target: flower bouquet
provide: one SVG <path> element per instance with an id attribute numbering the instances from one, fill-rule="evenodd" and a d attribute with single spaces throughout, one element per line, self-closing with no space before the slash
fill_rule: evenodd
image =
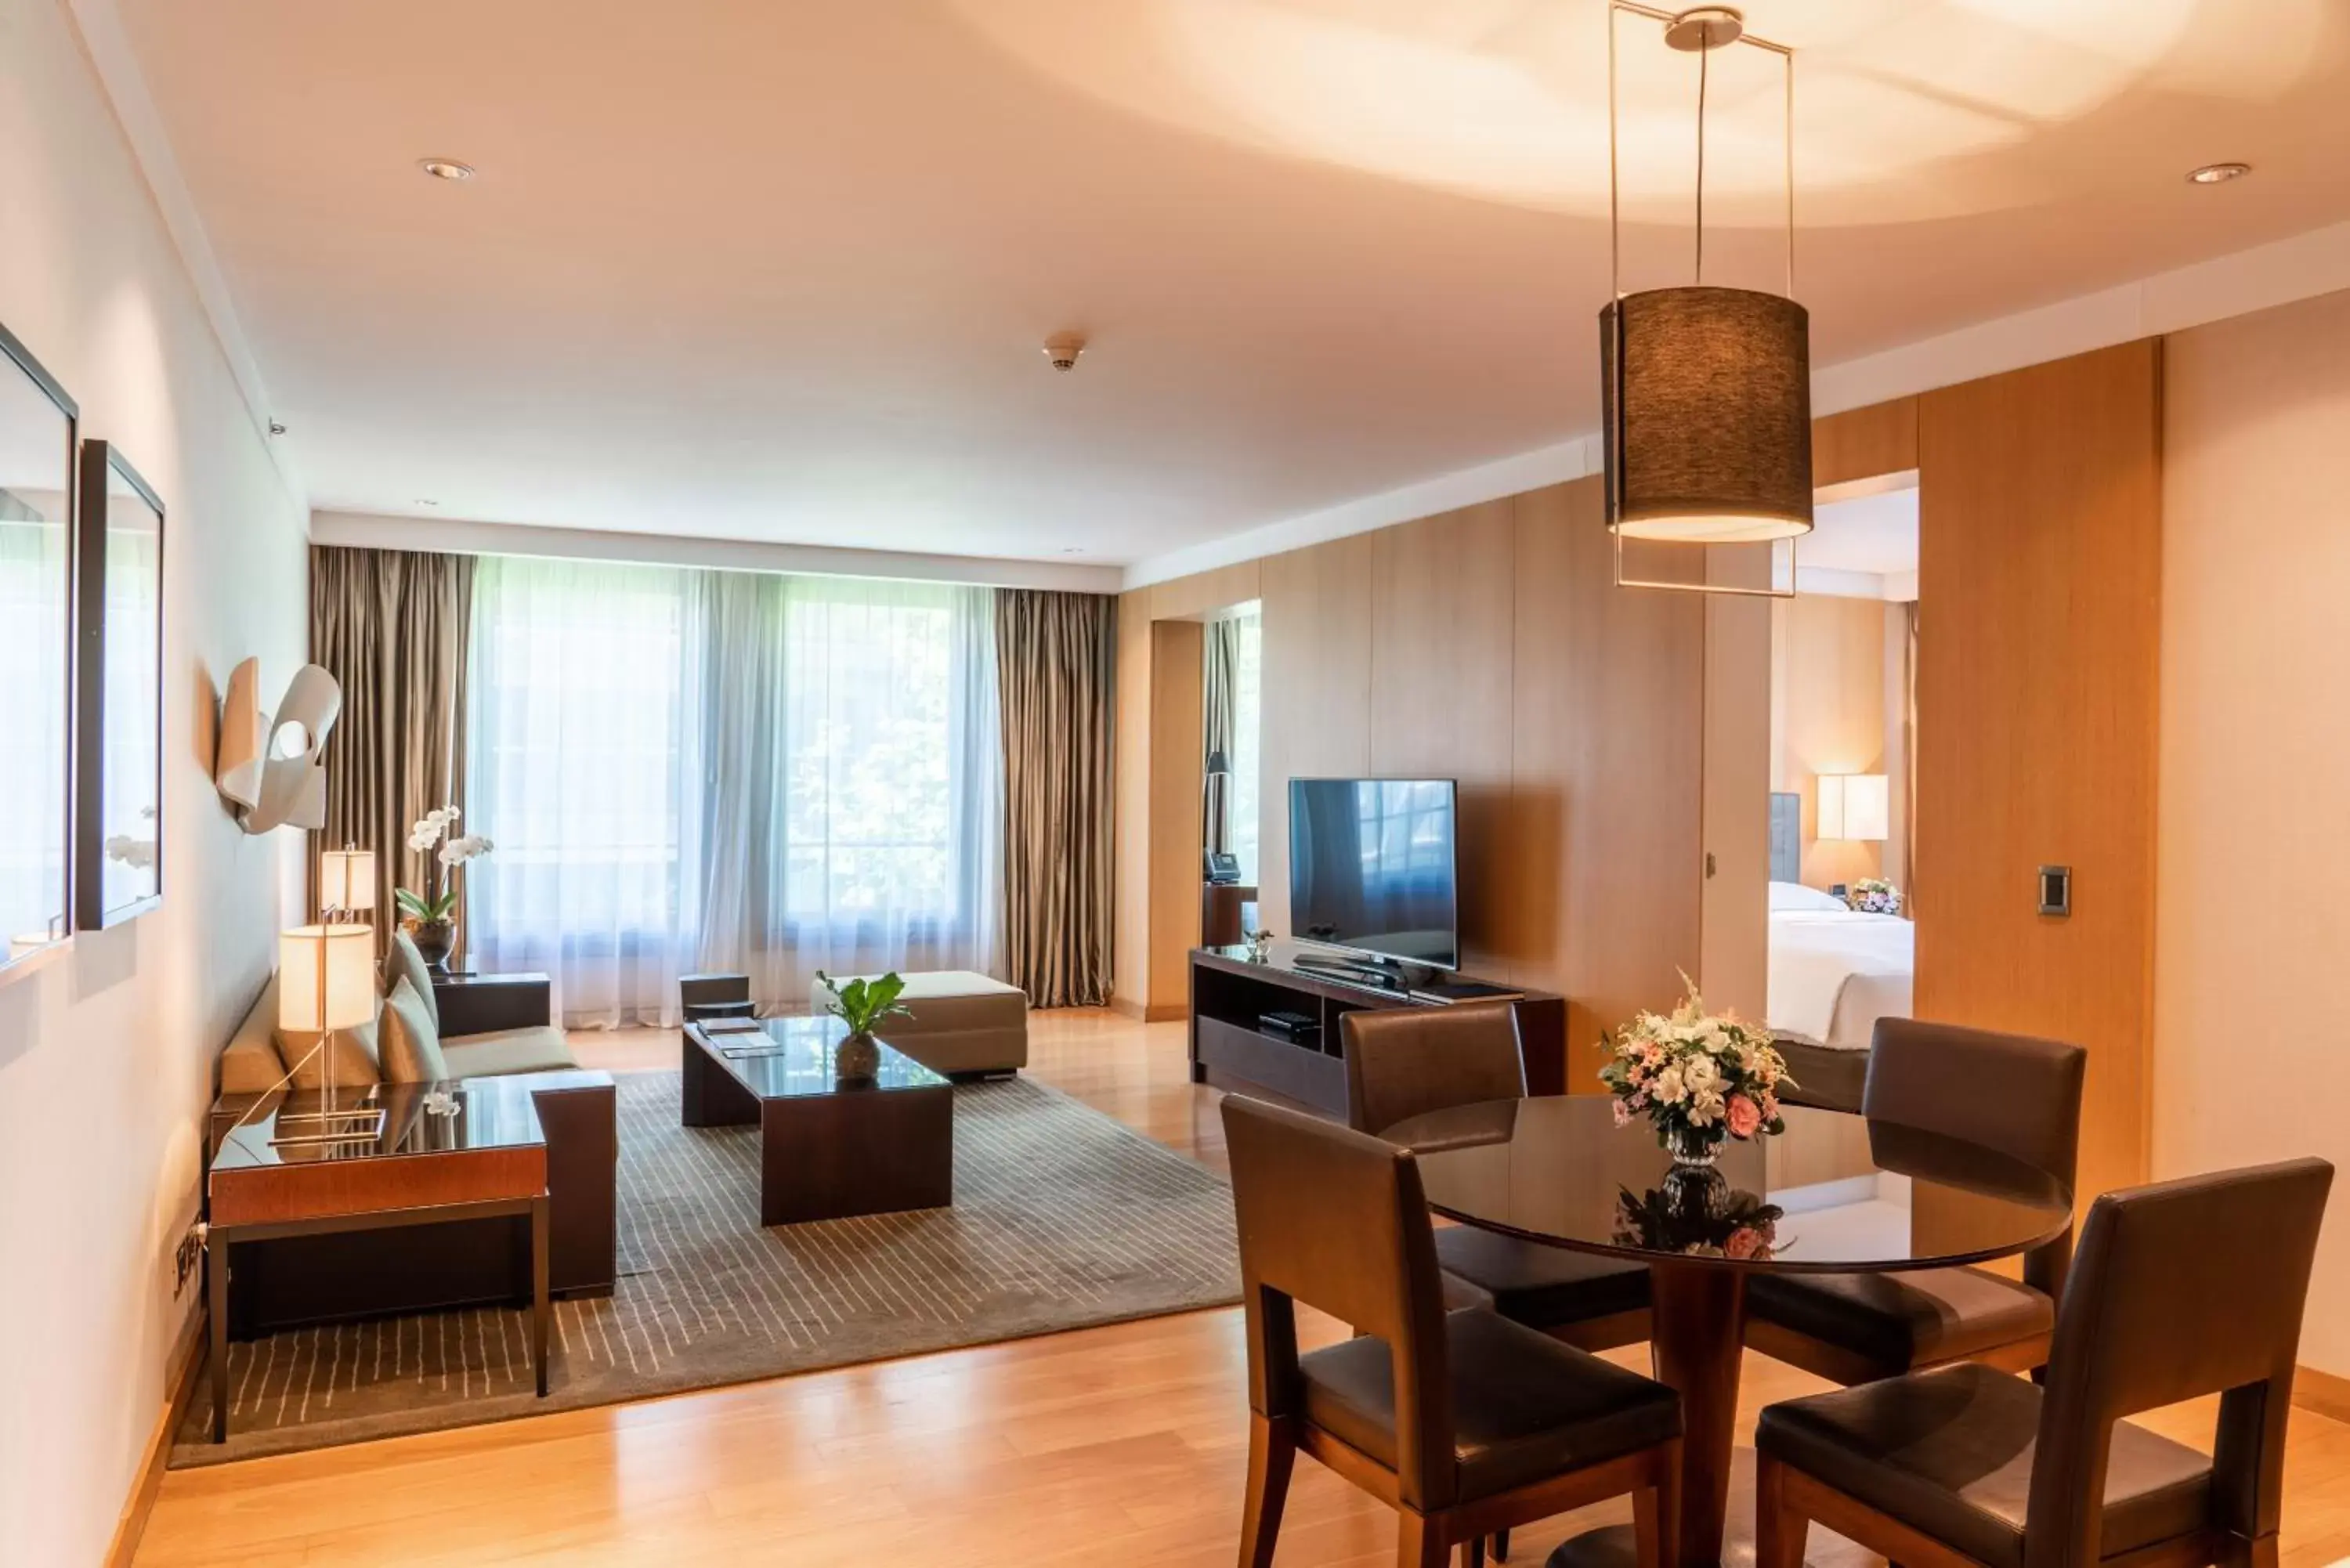
<path id="1" fill-rule="evenodd" d="M 1793 1082 L 1767 1032 L 1728 1013 L 1710 1016 L 1694 984 L 1670 1015 L 1641 1012 L 1616 1033 L 1611 1058 L 1598 1075 L 1617 1097 L 1616 1120 L 1620 1127 L 1643 1115 L 1678 1162 L 1710 1166 L 1725 1139 L 1747 1140 L 1784 1130 L 1776 1091 Z"/>
<path id="2" fill-rule="evenodd" d="M 1872 877 L 1859 879 L 1851 885 L 1846 897 L 1850 908 L 1858 912 L 1895 916 L 1901 914 L 1902 896 L 1899 889 L 1887 879 Z"/>
<path id="3" fill-rule="evenodd" d="M 460 894 L 456 875 L 462 865 L 492 852 L 495 846 L 484 836 L 457 832 L 462 812 L 453 805 L 432 810 L 413 824 L 406 845 L 410 850 L 426 857 L 423 892 L 400 888 L 394 896 L 405 927 L 429 965 L 437 970 L 445 966 L 453 942 L 453 914 Z"/>

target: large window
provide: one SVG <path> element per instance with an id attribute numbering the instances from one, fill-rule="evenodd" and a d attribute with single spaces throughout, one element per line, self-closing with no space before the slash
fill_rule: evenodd
<path id="1" fill-rule="evenodd" d="M 566 1022 L 577 1025 L 672 1019 L 677 975 L 702 968 L 748 971 L 763 1002 L 802 1002 L 816 971 L 995 967 L 1002 793 L 991 597 L 985 589 L 491 558 L 477 579 L 469 730 L 471 823 L 499 846 L 473 870 L 472 939 L 489 964 L 556 972 Z"/>

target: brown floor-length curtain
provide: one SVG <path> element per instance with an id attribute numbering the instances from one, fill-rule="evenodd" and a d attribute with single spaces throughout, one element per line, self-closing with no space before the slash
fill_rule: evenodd
<path id="1" fill-rule="evenodd" d="M 1203 706 L 1207 808 L 1204 813 L 1206 849 L 1227 854 L 1233 848 L 1231 815 L 1232 774 L 1236 753 L 1241 622 L 1236 617 L 1211 621 L 1205 628 L 1204 649 Z"/>
<path id="2" fill-rule="evenodd" d="M 327 826 L 313 836 L 312 875 L 315 879 L 317 849 L 352 845 L 377 853 L 379 886 L 375 924 L 380 949 L 395 922 L 394 888 L 420 886 L 423 858 L 405 847 L 411 824 L 436 805 L 464 805 L 465 692 L 475 557 L 370 548 L 315 546 L 311 563 L 311 659 L 336 677 L 343 691 L 340 717 L 326 745 Z"/>
<path id="3" fill-rule="evenodd" d="M 1103 1004 L 1112 979 L 1114 811 L 1112 775 L 1117 599 L 1111 596 L 1004 588 L 995 599 L 998 673 L 1005 770 L 1004 946 L 1007 978 L 1040 1007 Z"/>

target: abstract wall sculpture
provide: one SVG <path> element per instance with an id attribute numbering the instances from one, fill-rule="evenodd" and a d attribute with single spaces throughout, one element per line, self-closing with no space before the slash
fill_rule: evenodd
<path id="1" fill-rule="evenodd" d="M 336 679 L 322 667 L 307 663 L 296 670 L 273 718 L 263 713 L 258 702 L 258 659 L 247 659 L 231 673 L 220 729 L 214 772 L 216 788 L 235 811 L 244 831 L 258 836 L 284 825 L 314 830 L 325 826 L 326 795 L 323 748 L 340 711 L 341 693 Z"/>

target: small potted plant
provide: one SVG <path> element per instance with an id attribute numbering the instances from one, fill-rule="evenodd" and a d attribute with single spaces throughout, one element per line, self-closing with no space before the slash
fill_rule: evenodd
<path id="1" fill-rule="evenodd" d="M 454 940 L 454 911 L 460 897 L 459 870 L 466 863 L 492 852 L 495 846 L 485 836 L 457 832 L 461 811 L 452 805 L 432 810 L 413 825 L 407 843 L 409 850 L 425 856 L 423 887 L 421 893 L 403 887 L 396 890 L 396 903 L 403 917 L 402 924 L 430 968 L 445 972 Z"/>
<path id="2" fill-rule="evenodd" d="M 1777 1090 L 1794 1084 L 1768 1033 L 1730 1013 L 1708 1014 L 1697 988 L 1690 984 L 1685 998 L 1669 1016 L 1643 1012 L 1617 1033 L 1610 1058 L 1598 1075 L 1617 1098 L 1615 1112 L 1618 1127 L 1644 1115 L 1678 1165 L 1711 1168 L 1726 1139 L 1748 1140 L 1783 1131 Z"/>
<path id="3" fill-rule="evenodd" d="M 879 1064 L 879 1045 L 871 1031 L 889 1018 L 911 1012 L 899 999 L 906 983 L 894 971 L 869 981 L 855 977 L 841 984 L 819 970 L 816 976 L 832 996 L 827 1009 L 841 1019 L 848 1031 L 836 1054 L 836 1075 L 840 1082 L 868 1082 L 876 1075 Z"/>
<path id="4" fill-rule="evenodd" d="M 1902 909 L 1902 895 L 1897 886 L 1884 877 L 1860 878 L 1852 884 L 1846 893 L 1846 900 L 1850 908 L 1858 912 L 1895 916 L 1900 915 Z"/>

